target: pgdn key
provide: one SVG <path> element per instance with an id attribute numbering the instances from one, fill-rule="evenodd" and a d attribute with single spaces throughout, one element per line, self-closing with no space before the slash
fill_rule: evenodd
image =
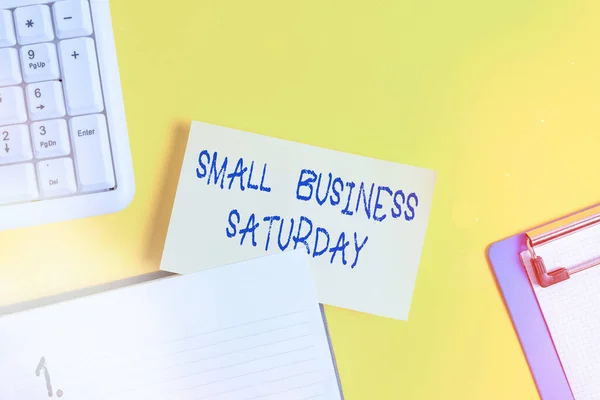
<path id="1" fill-rule="evenodd" d="M 110 189 L 115 187 L 115 181 L 109 140 L 106 121 L 104 115 L 99 114 L 85 116 L 72 118 L 70 121 L 70 128 L 74 153 L 76 169 L 77 173 L 78 185 L 81 192 L 90 192 Z"/>

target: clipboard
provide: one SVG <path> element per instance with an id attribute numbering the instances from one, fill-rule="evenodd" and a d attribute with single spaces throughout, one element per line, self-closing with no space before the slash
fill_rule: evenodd
<path id="1" fill-rule="evenodd" d="M 575 213 L 492 244 L 488 251 L 488 258 L 500 289 L 540 396 L 544 400 L 575 400 L 572 392 L 528 275 L 520 255 L 524 251 L 529 252 L 534 272 L 540 286 L 546 287 L 566 281 L 575 273 L 600 265 L 600 260 L 595 260 L 579 265 L 564 265 L 549 271 L 543 259 L 536 254 L 536 246 L 555 241 L 600 223 L 600 204 L 590 208 Z"/>

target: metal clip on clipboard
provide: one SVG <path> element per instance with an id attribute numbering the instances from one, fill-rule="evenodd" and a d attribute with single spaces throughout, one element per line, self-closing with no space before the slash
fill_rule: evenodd
<path id="1" fill-rule="evenodd" d="M 533 230 L 527 233 L 527 247 L 531 256 L 531 263 L 539 283 L 544 288 L 558 283 L 567 280 L 572 274 L 600 265 L 600 259 L 595 259 L 583 264 L 571 267 L 565 266 L 560 267 L 550 272 L 547 271 L 542 257 L 536 255 L 535 247 L 557 240 L 600 223 L 600 205 L 589 209 Z"/>

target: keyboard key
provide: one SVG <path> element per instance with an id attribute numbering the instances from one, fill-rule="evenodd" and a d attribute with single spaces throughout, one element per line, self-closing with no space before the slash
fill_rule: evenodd
<path id="1" fill-rule="evenodd" d="M 12 48 L 5 48 L 0 50 L 0 87 L 7 86 L 17 85 L 22 82 L 20 66 L 17 54 L 18 54 L 17 50 Z"/>
<path id="2" fill-rule="evenodd" d="M 8 87 L 6 88 L 0 88 L 0 126 L 18 124 L 23 123 L 27 121 L 27 115 L 23 91 L 20 87 Z"/>
<path id="3" fill-rule="evenodd" d="M 50 11 L 49 7 L 45 5 L 35 5 L 33 6 L 17 8 L 14 13 L 17 36 L 19 44 L 24 45 L 43 42 L 48 42 L 54 40 L 54 35 Z"/>
<path id="4" fill-rule="evenodd" d="M 78 181 L 80 191 L 87 192 L 102 190 L 113 188 L 115 184 L 109 140 L 106 121 L 104 115 L 100 114 L 78 117 L 70 119 L 70 129 Z"/>
<path id="5" fill-rule="evenodd" d="M 30 141 L 29 130 L 26 125 L 14 125 L 0 128 L 0 165 L 31 160 L 32 156 L 31 145 Z"/>
<path id="6" fill-rule="evenodd" d="M 45 198 L 70 195 L 75 193 L 77 189 L 74 173 L 73 164 L 72 160 L 69 157 L 38 162 L 37 165 L 41 194 Z"/>
<path id="7" fill-rule="evenodd" d="M 56 34 L 59 39 L 65 39 L 83 36 L 87 36 L 93 33 L 89 2 L 80 0 L 68 0 L 54 3 L 53 8 Z"/>
<path id="8" fill-rule="evenodd" d="M 46 119 L 57 118 L 65 116 L 65 108 L 62 87 L 59 81 L 47 81 L 28 85 L 26 89 L 30 119 L 36 121 Z"/>
<path id="9" fill-rule="evenodd" d="M 60 70 L 57 55 L 56 48 L 53 43 L 43 43 L 29 46 L 25 46 L 21 48 L 21 60 L 23 67 L 23 78 L 26 83 L 30 83 L 49 80 L 56 80 L 60 78 Z"/>
<path id="10" fill-rule="evenodd" d="M 0 47 L 16 46 L 16 39 L 12 14 L 9 10 L 0 10 Z"/>
<path id="11" fill-rule="evenodd" d="M 70 147 L 68 130 L 66 121 L 62 119 L 54 119 L 56 120 L 43 121 L 32 123 L 30 128 L 35 156 L 39 159 L 63 156 L 70 154 Z"/>
<path id="12" fill-rule="evenodd" d="M 63 81 L 68 114 L 72 116 L 102 112 L 104 108 L 99 72 L 94 42 L 92 38 L 79 38 L 61 41 L 59 44 L 59 54 L 63 75 Z"/>
<path id="13" fill-rule="evenodd" d="M 39 198 L 38 188 L 35 171 L 33 164 L 27 163 L 0 167 L 0 204 L 14 203 L 35 200 Z"/>

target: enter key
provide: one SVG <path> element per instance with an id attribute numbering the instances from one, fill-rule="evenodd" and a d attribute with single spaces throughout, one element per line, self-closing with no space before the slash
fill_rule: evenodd
<path id="1" fill-rule="evenodd" d="M 107 190 L 115 187 L 115 182 L 110 145 L 106 120 L 103 114 L 94 114 L 85 116 L 72 118 L 70 121 L 70 128 L 79 190 L 84 193 L 98 191 Z"/>

